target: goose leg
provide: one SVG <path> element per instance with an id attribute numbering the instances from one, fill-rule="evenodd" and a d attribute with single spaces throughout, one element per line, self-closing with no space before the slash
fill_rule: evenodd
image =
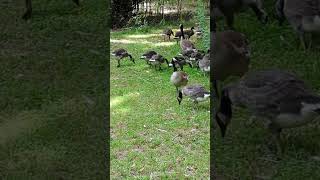
<path id="1" fill-rule="evenodd" d="M 277 132 L 278 133 L 274 134 L 276 140 L 277 146 L 277 153 L 278 157 L 282 157 L 284 153 L 284 145 L 281 139 L 280 132 L 281 131 Z"/>
<path id="2" fill-rule="evenodd" d="M 193 104 L 194 105 L 194 109 L 198 110 L 198 101 L 195 100 Z"/>
<path id="3" fill-rule="evenodd" d="M 26 8 L 26 11 L 22 17 L 24 20 L 29 20 L 27 19 L 31 18 L 32 10 L 32 4 L 31 0 L 25 0 L 27 10 Z"/>
<path id="4" fill-rule="evenodd" d="M 234 22 L 234 15 L 233 13 L 228 11 L 229 10 L 222 10 L 222 12 L 224 15 L 226 19 L 227 27 L 229 30 L 234 30 L 233 24 Z"/>
<path id="5" fill-rule="evenodd" d="M 270 132 L 271 130 L 272 136 L 273 138 L 276 143 L 277 149 L 277 155 L 280 159 L 281 158 L 284 152 L 284 145 L 282 141 L 281 142 L 281 137 L 280 132 L 281 134 L 281 129 L 273 126 L 271 123 L 269 126 Z"/>
<path id="6" fill-rule="evenodd" d="M 303 32 L 300 32 L 299 35 L 300 43 L 303 49 L 303 50 L 307 50 L 306 49 L 305 36 Z"/>
<path id="7" fill-rule="evenodd" d="M 257 120 L 257 118 L 254 114 L 253 116 L 251 116 L 247 122 L 245 124 L 246 127 L 252 126 Z"/>
<path id="8" fill-rule="evenodd" d="M 262 24 L 266 24 L 267 22 L 267 16 L 263 17 L 265 13 L 256 5 L 258 4 L 253 4 L 249 6 L 251 7 L 251 8 L 255 13 L 258 19 Z"/>
<path id="9" fill-rule="evenodd" d="M 75 4 L 79 6 L 79 0 L 72 0 Z"/>
<path id="10" fill-rule="evenodd" d="M 312 39 L 312 34 L 309 35 L 310 39 L 309 37 L 309 42 L 308 49 L 311 49 L 312 45 L 312 41 L 313 37 Z"/>
<path id="11" fill-rule="evenodd" d="M 118 64 L 117 67 L 120 67 L 120 59 L 117 59 Z"/>

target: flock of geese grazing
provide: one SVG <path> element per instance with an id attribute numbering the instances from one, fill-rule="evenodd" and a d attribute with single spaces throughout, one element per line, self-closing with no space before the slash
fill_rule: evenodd
<path id="1" fill-rule="evenodd" d="M 170 64 L 166 58 L 154 51 L 149 51 L 140 56 L 150 65 L 161 70 L 161 64 L 166 62 L 169 67 L 173 67 L 173 72 L 170 79 L 171 83 L 176 87 L 177 97 L 179 104 L 181 103 L 183 96 L 188 96 L 196 103 L 209 99 L 210 93 L 201 85 L 188 85 L 188 74 L 183 71 L 183 66 L 188 64 L 191 67 L 197 66 L 202 71 L 206 73 L 210 73 L 210 66 L 213 71 L 210 75 L 210 80 L 213 85 L 218 104 L 215 109 L 215 118 L 223 137 L 225 136 L 227 127 L 230 123 L 233 114 L 232 105 L 245 107 L 249 109 L 254 117 L 263 121 L 272 134 L 277 144 L 277 152 L 282 154 L 284 148 L 280 137 L 280 133 L 283 129 L 296 127 L 305 125 L 319 118 L 320 112 L 320 97 L 307 86 L 305 82 L 291 72 L 277 69 L 269 69 L 257 71 L 250 71 L 250 50 L 248 38 L 242 33 L 236 31 L 233 26 L 234 16 L 235 12 L 243 6 L 248 6 L 254 11 L 260 21 L 264 24 L 268 22 L 268 17 L 263 8 L 261 0 L 216 0 L 214 5 L 225 17 L 229 30 L 218 32 L 216 30 L 216 17 L 211 17 L 210 21 L 211 31 L 211 45 L 207 52 L 196 49 L 194 45 L 189 39 L 193 34 L 201 34 L 200 29 L 183 30 L 183 25 L 180 25 L 180 31 L 175 33 L 170 29 L 164 29 L 163 34 L 164 38 L 174 36 L 174 39 L 180 39 L 181 53 L 172 59 Z M 275 5 L 280 25 L 286 19 L 297 33 L 301 42 L 303 48 L 307 49 L 305 36 L 307 32 L 312 35 L 320 31 L 320 0 L 278 0 Z M 124 49 L 117 49 L 111 54 L 117 57 L 119 68 L 121 59 L 129 57 L 134 64 L 134 58 Z M 222 82 L 231 76 L 242 77 L 237 81 L 220 88 L 217 82 Z"/>
<path id="2" fill-rule="evenodd" d="M 172 35 L 175 39 L 180 40 L 180 44 L 181 52 L 176 56 L 172 58 L 170 63 L 165 57 L 153 50 L 150 50 L 141 55 L 140 59 L 142 59 L 151 67 L 153 67 L 157 70 L 162 70 L 162 64 L 166 63 L 169 68 L 173 68 L 173 72 L 170 78 L 170 82 L 176 89 L 176 98 L 179 104 L 180 105 L 184 96 L 190 99 L 196 104 L 210 99 L 210 92 L 206 90 L 204 86 L 198 84 L 188 85 L 189 76 L 184 70 L 184 66 L 187 65 L 191 67 L 191 68 L 196 67 L 203 72 L 205 76 L 208 78 L 210 77 L 206 75 L 210 73 L 210 50 L 205 51 L 197 49 L 193 43 L 188 39 L 194 35 L 201 36 L 202 31 L 198 27 L 196 30 L 193 26 L 190 30 L 184 30 L 182 24 L 179 26 L 180 30 L 175 33 L 175 35 L 171 29 L 164 29 L 161 35 L 164 36 L 164 40 L 166 40 L 166 36 L 170 40 Z M 125 58 L 131 60 L 134 64 L 135 61 L 131 54 L 126 50 L 122 48 L 113 51 L 111 54 L 116 57 L 118 63 L 117 67 L 121 66 L 120 62 Z"/>
<path id="3" fill-rule="evenodd" d="M 211 36 L 211 46 L 213 57 L 211 61 L 211 67 L 214 71 L 211 74 L 211 81 L 214 86 L 219 100 L 215 114 L 216 121 L 221 131 L 222 137 L 225 136 L 227 127 L 230 123 L 233 114 L 232 105 L 243 107 L 247 108 L 252 114 L 253 121 L 257 119 L 262 120 L 272 134 L 277 145 L 277 151 L 280 156 L 283 152 L 284 148 L 281 140 L 280 133 L 283 129 L 301 126 L 318 119 L 320 114 L 320 96 L 310 89 L 304 81 L 291 72 L 278 69 L 268 69 L 257 71 L 249 71 L 250 57 L 250 52 L 249 43 L 247 37 L 243 34 L 234 30 L 233 25 L 233 14 L 240 4 L 234 3 L 239 1 L 216 0 L 215 5 L 222 13 L 226 17 L 227 25 L 231 30 L 216 32 L 216 26 L 215 17 L 212 17 L 210 23 L 212 27 Z M 320 0 L 278 0 L 276 4 L 276 11 L 278 15 L 280 24 L 286 19 L 297 33 L 301 41 L 303 48 L 306 49 L 305 33 L 313 34 L 320 31 Z M 243 1 L 242 6 L 246 5 L 252 8 L 257 15 L 259 20 L 266 22 L 267 16 L 262 8 L 259 0 L 249 1 L 251 0 Z M 217 84 L 218 81 L 223 81 L 230 76 L 241 76 L 240 80 L 231 83 L 225 86 L 219 91 Z"/>

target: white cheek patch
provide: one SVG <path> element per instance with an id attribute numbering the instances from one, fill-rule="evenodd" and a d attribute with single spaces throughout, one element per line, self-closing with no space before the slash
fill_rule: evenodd
<path id="1" fill-rule="evenodd" d="M 315 110 L 320 109 L 320 103 L 313 104 L 309 104 L 304 102 L 301 102 L 302 108 L 301 112 L 303 113 L 310 112 Z"/>

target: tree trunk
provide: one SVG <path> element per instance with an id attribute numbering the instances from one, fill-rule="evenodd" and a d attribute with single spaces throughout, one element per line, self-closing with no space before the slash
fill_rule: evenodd
<path id="1" fill-rule="evenodd" d="M 179 5 L 179 11 L 180 17 L 180 21 L 182 21 L 182 0 L 180 0 Z"/>
<path id="2" fill-rule="evenodd" d="M 164 20 L 164 1 L 166 0 L 163 0 L 162 3 L 162 13 L 161 11 L 162 15 L 162 20 Z"/>
<path id="3" fill-rule="evenodd" d="M 151 10 L 152 12 L 151 5 L 151 0 L 149 0 L 149 15 L 153 14 L 152 13 Z"/>

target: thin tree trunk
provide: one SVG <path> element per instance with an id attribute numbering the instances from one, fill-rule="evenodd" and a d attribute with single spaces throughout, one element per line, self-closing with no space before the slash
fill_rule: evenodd
<path id="1" fill-rule="evenodd" d="M 180 0 L 179 4 L 179 8 L 180 20 L 182 20 L 182 0 Z"/>
<path id="2" fill-rule="evenodd" d="M 151 0 L 149 0 L 149 15 L 153 14 L 152 13 L 151 10 L 152 12 L 151 7 Z"/>
<path id="3" fill-rule="evenodd" d="M 140 9 L 139 8 L 139 2 L 137 2 L 137 11 L 138 13 Z"/>
<path id="4" fill-rule="evenodd" d="M 145 16 L 146 18 L 148 11 L 147 4 L 147 0 L 144 2 L 144 6 Z"/>

